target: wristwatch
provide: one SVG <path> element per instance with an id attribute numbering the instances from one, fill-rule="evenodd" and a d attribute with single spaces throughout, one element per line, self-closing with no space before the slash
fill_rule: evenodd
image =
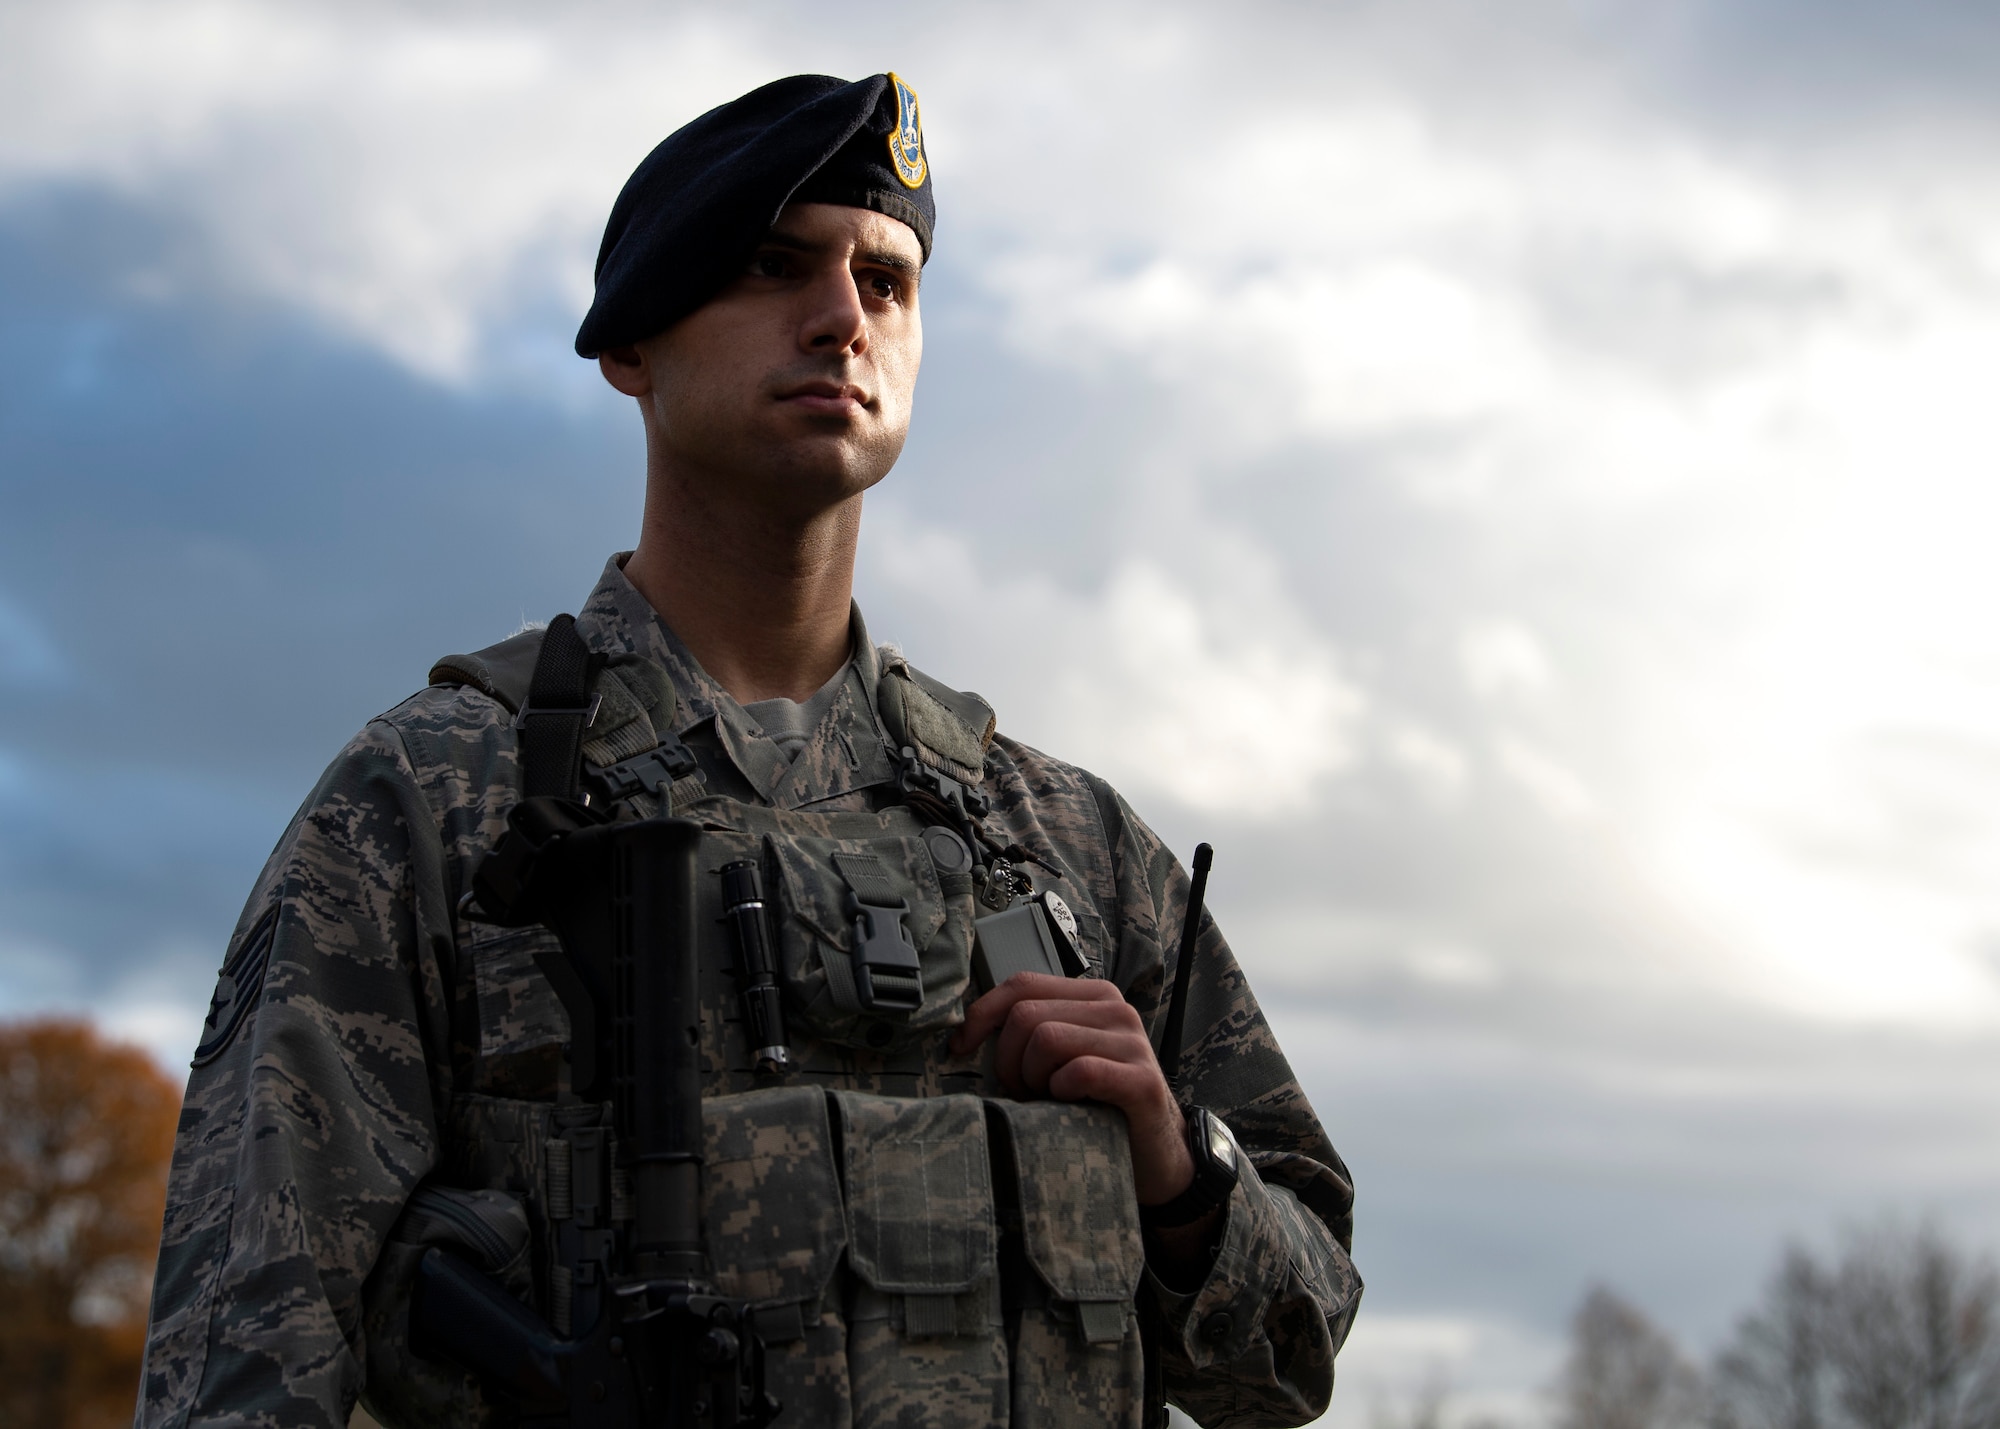
<path id="1" fill-rule="evenodd" d="M 1171 1229 L 1193 1224 L 1227 1201 L 1240 1177 L 1241 1153 L 1224 1121 L 1200 1106 L 1184 1106 L 1183 1110 L 1188 1150 L 1194 1162 L 1194 1176 L 1189 1186 L 1174 1198 L 1157 1206 L 1139 1206 L 1141 1226 L 1149 1230 Z"/>

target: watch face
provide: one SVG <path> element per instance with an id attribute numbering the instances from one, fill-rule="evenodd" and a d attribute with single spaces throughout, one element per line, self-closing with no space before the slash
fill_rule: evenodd
<path id="1" fill-rule="evenodd" d="M 1234 1143 L 1223 1121 L 1211 1113 L 1204 1117 L 1206 1140 L 1209 1160 L 1218 1167 L 1234 1168 L 1236 1164 L 1236 1152 Z"/>

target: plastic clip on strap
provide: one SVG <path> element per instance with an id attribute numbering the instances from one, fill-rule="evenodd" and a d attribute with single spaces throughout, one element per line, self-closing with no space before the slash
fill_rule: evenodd
<path id="1" fill-rule="evenodd" d="M 832 859 L 851 889 L 847 910 L 854 932 L 852 958 L 855 988 L 862 1009 L 872 1012 L 910 1013 L 921 1005 L 923 993 L 918 952 L 910 942 L 902 918 L 911 908 L 896 892 L 880 859 L 871 854 L 835 853 Z"/>
<path id="2" fill-rule="evenodd" d="M 588 766 L 589 777 L 614 801 L 642 791 L 659 797 L 677 781 L 697 774 L 697 764 L 691 752 L 676 739 L 644 753 L 608 766 Z"/>
<path id="3" fill-rule="evenodd" d="M 906 796 L 913 792 L 929 794 L 964 820 L 983 818 L 990 812 L 990 800 L 983 794 L 923 762 L 913 747 L 905 746 L 901 751 L 901 768 L 899 774 L 899 789 Z"/>

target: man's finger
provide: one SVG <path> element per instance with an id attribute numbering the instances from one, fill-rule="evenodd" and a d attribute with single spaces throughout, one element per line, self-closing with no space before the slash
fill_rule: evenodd
<path id="1" fill-rule="evenodd" d="M 998 1031 L 995 1050 L 995 1066 L 1004 1076 L 1019 1066 L 1023 1050 L 1041 1027 L 1060 1023 L 1087 1029 L 1131 1033 L 1143 1037 L 1142 1028 L 1136 1013 L 1122 1000 L 1116 1003 L 1060 1001 L 1035 998 L 1018 1001 Z"/>
<path id="2" fill-rule="evenodd" d="M 1053 975 L 1023 972 L 1015 974 L 980 997 L 968 1007 L 966 1020 L 953 1036 L 953 1051 L 961 1055 L 980 1045 L 1004 1022 L 1017 1003 L 1027 1000 L 1043 1000 L 1092 1003 L 1124 1003 L 1115 985 L 1100 979 L 1071 979 Z"/>
<path id="3" fill-rule="evenodd" d="M 1022 1085 L 1037 1093 L 1049 1094 L 1054 1076 L 1068 1062 L 1086 1058 L 1101 1059 L 1131 1066 L 1143 1075 L 1147 1082 L 1164 1082 L 1154 1065 L 1151 1048 L 1142 1036 L 1125 1028 L 1100 1028 L 1059 1021 L 1041 1023 L 1024 1041 L 1016 1073 Z"/>
<path id="4" fill-rule="evenodd" d="M 1126 1113 L 1137 1137 L 1141 1115 L 1152 1109 L 1159 1099 L 1154 1085 L 1156 1077 L 1149 1069 L 1118 1059 L 1086 1055 L 1067 1061 L 1049 1079 L 1047 1094 L 1051 1099 L 1069 1102 L 1091 1100 L 1118 1107 Z"/>

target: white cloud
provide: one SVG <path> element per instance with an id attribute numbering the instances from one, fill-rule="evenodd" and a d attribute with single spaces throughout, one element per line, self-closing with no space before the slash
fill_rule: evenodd
<path id="1" fill-rule="evenodd" d="M 1467 682 L 1477 694 L 1488 699 L 1510 695 L 1539 696 L 1552 682 L 1552 669 L 1547 655 L 1532 631 L 1517 622 L 1487 618 L 1470 624 L 1460 637 L 1459 656 Z"/>
<path id="2" fill-rule="evenodd" d="M 1520 1326 L 1500 1319 L 1384 1312 L 1360 1316 L 1339 1361 L 1339 1389 L 1330 1412 L 1319 1422 L 1333 1429 L 1359 1429 L 1406 1421 L 1425 1399 L 1436 1398 L 1442 1422 L 1454 1427 L 1483 1423 L 1536 1423 L 1542 1419 L 1544 1392 L 1559 1362 L 1561 1346 L 1553 1337 L 1523 1333 Z"/>
<path id="3" fill-rule="evenodd" d="M 1388 736 L 1387 751 L 1389 759 L 1412 773 L 1431 796 L 1448 800 L 1460 794 L 1467 780 L 1468 761 L 1464 752 L 1449 741 L 1426 729 L 1412 725 L 1396 730 Z"/>
<path id="4" fill-rule="evenodd" d="M 1517 738 L 1509 736 L 1499 739 L 1497 750 L 1500 767 L 1550 815 L 1559 819 L 1578 820 L 1596 812 L 1599 805 L 1582 778 L 1549 754 Z"/>
<path id="5" fill-rule="evenodd" d="M 516 17 L 305 5 L 277 8 L 218 0 L 180 5 L 93 4 L 16 10 L 9 18 L 17 37 L 0 55 L 0 192 L 50 180 L 95 182 L 190 224 L 209 247 L 200 280 L 291 305 L 433 377 L 465 383 L 494 366 L 488 340 L 504 322 L 550 300 L 581 315 L 602 218 L 629 169 L 666 130 L 765 77 L 766 65 L 738 27 L 680 15 L 650 22 L 623 17 L 636 43 L 607 45 L 603 28 Z M 191 279 L 164 270 L 148 278 L 155 292 Z"/>
<path id="6" fill-rule="evenodd" d="M 1353 765 L 1365 700 L 1332 647 L 1273 582 L 1255 573 L 1269 562 L 1238 540 L 1233 557 L 1216 560 L 1207 580 L 1171 579 L 1158 564 L 1137 556 L 1123 560 L 1094 592 L 1076 593 L 1036 579 L 1007 578 L 991 570 L 960 541 L 886 506 L 873 510 L 864 559 L 884 593 L 905 616 L 922 609 L 939 622 L 938 637 L 905 642 L 921 666 L 925 648 L 950 649 L 945 633 L 996 626 L 1009 636 L 982 651 L 981 682 L 998 703 L 1001 729 L 1101 773 L 1132 795 L 1165 795 L 1195 809 L 1267 820 L 1311 807 L 1318 782 Z"/>
<path id="7" fill-rule="evenodd" d="M 1209 255 L 1163 256 L 1130 276 L 1101 270 L 1044 253 L 1011 255 L 989 270 L 995 294 L 1035 293 L 1051 275 L 1057 290 L 1078 296 L 1062 305 L 1018 303 L 1013 340 L 1018 351 L 1045 360 L 1051 356 L 1091 368 L 1136 362 L 1161 382 L 1196 395 L 1228 439 L 1391 434 L 1424 425 L 1472 423 L 1505 409 L 1542 380 L 1540 355 L 1504 299 L 1429 265 L 1389 256 L 1330 269 L 1321 261 L 1292 261 L 1274 270 L 1241 272 Z"/>
<path id="8" fill-rule="evenodd" d="M 1175 587 L 1158 568 L 1136 561 L 1113 574 L 1093 621 L 1095 638 L 1058 682 L 1070 710 L 1064 734 L 1134 783 L 1157 785 L 1199 810 L 1277 813 L 1309 808 L 1316 780 L 1351 763 L 1350 727 L 1362 704 L 1358 691 L 1342 677 L 1335 656 L 1296 615 L 1279 607 L 1248 616 L 1238 601 L 1221 610 Z"/>
<path id="9" fill-rule="evenodd" d="M 1963 791 L 1987 789 L 2000 696 L 2000 567 L 1987 550 L 2000 508 L 1991 479 L 2000 433 L 1983 390 L 2000 366 L 2000 283 L 1990 236 L 2000 207 L 2000 173 L 1911 157 L 1888 194 L 1876 169 L 1796 168 L 1609 109 L 1541 134 L 1448 124 L 1416 99 L 1309 102 L 1296 92 L 1273 100 L 1289 121 L 1246 149 L 1241 133 L 1167 121 L 1180 152 L 1172 175 L 1138 162 L 1094 235 L 1016 225 L 985 272 L 1017 350 L 1095 376 L 1138 369 L 1171 395 L 1179 451 L 1196 453 L 1215 489 L 1248 454 L 1332 442 L 1345 457 L 1375 451 L 1412 501 L 1479 525 L 1479 558 L 1500 569 L 1488 594 L 1534 614 L 1507 622 L 1443 604 L 1426 615 L 1463 622 L 1457 653 L 1467 683 L 1495 707 L 1483 731 L 1503 775 L 1559 821 L 1618 831 L 1639 881 L 1717 940 L 1699 964 L 1725 989 L 1799 1014 L 1961 1020 L 2000 1017 L 1984 935 L 2000 918 L 1980 871 L 2000 849 L 2000 805 Z M 1868 752 L 1913 739 L 1930 749 L 1922 774 Z M 1376 693 L 1420 723 L 1444 716 L 1429 694 Z M 1223 171 L 1259 200 L 1215 203 L 1195 190 Z M 1387 751 L 1408 768 L 1449 769 L 1405 736 Z M 1501 704 L 1538 714 L 1519 729 Z"/>
<path id="10" fill-rule="evenodd" d="M 90 1011 L 110 1035 L 143 1048 L 169 1075 L 180 1079 L 201 1036 L 207 1010 L 206 1005 L 151 1003 L 143 1005 L 94 1004 Z"/>

